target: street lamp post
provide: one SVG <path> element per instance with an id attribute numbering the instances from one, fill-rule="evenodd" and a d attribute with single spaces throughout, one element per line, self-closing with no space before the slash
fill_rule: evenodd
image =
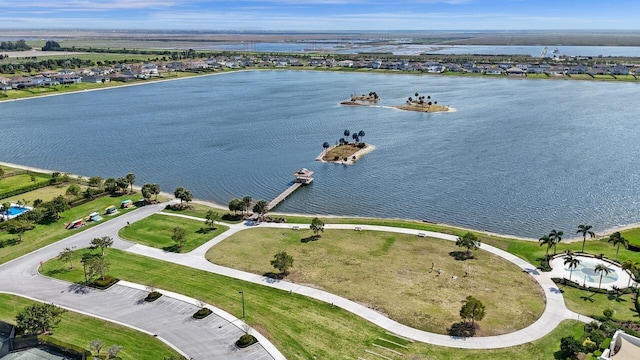
<path id="1" fill-rule="evenodd" d="M 243 295 L 242 296 L 242 317 L 244 320 L 245 316 L 245 306 L 244 295 L 244 291 L 242 290 L 238 292 L 240 293 L 239 294 Z"/>

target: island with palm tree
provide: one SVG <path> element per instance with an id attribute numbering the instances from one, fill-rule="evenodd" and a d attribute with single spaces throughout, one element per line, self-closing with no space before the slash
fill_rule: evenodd
<path id="1" fill-rule="evenodd" d="M 448 112 L 453 110 L 447 106 L 439 105 L 437 101 L 433 101 L 430 95 L 425 96 L 421 96 L 418 92 L 415 92 L 414 97 L 408 97 L 406 104 L 402 105 L 394 106 L 393 107 L 401 110 L 410 111 L 426 112 L 430 113 L 437 112 Z"/>
<path id="2" fill-rule="evenodd" d="M 352 164 L 366 154 L 374 150 L 375 146 L 366 143 L 361 139 L 366 135 L 363 130 L 350 132 L 347 128 L 343 133 L 344 137 L 340 138 L 332 147 L 328 142 L 323 142 L 323 150 L 321 154 L 316 157 L 316 161 L 337 163 L 340 164 Z M 350 136 L 353 141 L 352 142 L 348 141 Z"/>
<path id="3" fill-rule="evenodd" d="M 346 101 L 341 102 L 340 105 L 357 106 L 369 106 L 376 105 L 380 99 L 376 92 L 372 91 L 367 94 L 358 95 L 354 94 L 351 94 L 350 99 Z"/>

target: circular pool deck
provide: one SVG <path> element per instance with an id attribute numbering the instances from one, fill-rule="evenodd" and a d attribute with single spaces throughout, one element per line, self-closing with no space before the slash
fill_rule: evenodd
<path id="1" fill-rule="evenodd" d="M 548 275 L 552 277 L 570 279 L 579 284 L 591 287 L 598 287 L 600 282 L 600 273 L 595 272 L 594 268 L 599 264 L 603 264 L 610 270 L 609 274 L 603 275 L 601 284 L 601 288 L 611 290 L 613 286 L 620 288 L 625 288 L 637 284 L 632 278 L 630 282 L 630 276 L 628 272 L 624 270 L 619 266 L 607 261 L 585 256 L 574 256 L 581 262 L 573 269 L 572 273 L 568 266 L 564 264 L 565 256 L 559 256 L 550 261 L 550 265 L 553 269 Z"/>

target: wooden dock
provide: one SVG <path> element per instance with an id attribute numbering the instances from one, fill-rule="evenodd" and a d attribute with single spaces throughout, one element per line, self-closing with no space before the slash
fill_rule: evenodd
<path id="1" fill-rule="evenodd" d="M 290 186 L 283 192 L 270 202 L 269 202 L 267 210 L 270 211 L 283 201 L 291 194 L 296 190 L 302 186 L 310 184 L 314 180 L 312 176 L 314 172 L 304 168 L 297 171 L 293 174 L 295 178 L 294 183 Z"/>
<path id="2" fill-rule="evenodd" d="M 296 182 L 288 188 L 274 199 L 268 204 L 268 210 L 271 210 L 280 203 L 285 200 L 287 196 L 288 196 L 304 184 L 297 182 Z"/>

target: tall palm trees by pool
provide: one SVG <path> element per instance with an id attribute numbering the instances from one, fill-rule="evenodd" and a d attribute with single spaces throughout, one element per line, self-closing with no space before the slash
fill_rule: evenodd
<path id="1" fill-rule="evenodd" d="M 618 259 L 618 254 L 620 246 L 621 245 L 628 249 L 629 241 L 623 237 L 620 233 L 621 232 L 616 232 L 612 234 L 611 234 L 607 242 L 611 242 L 614 246 L 617 246 L 615 262 L 616 261 L 617 263 Z"/>
<path id="2" fill-rule="evenodd" d="M 601 287 L 601 285 L 602 279 L 604 275 L 608 275 L 611 271 L 607 266 L 601 263 L 602 264 L 598 264 L 594 269 L 594 270 L 596 273 L 600 273 L 600 277 L 598 289 L 602 288 Z"/>
<path id="3" fill-rule="evenodd" d="M 578 258 L 574 257 L 572 253 L 568 252 L 566 256 L 564 258 L 564 264 L 569 266 L 570 271 L 570 275 L 569 280 L 571 280 L 573 271 L 580 263 L 580 261 Z"/>
<path id="4" fill-rule="evenodd" d="M 583 238 L 583 241 L 582 248 L 581 252 L 584 252 L 586 240 L 586 236 L 589 234 L 590 238 L 595 238 L 595 233 L 591 230 L 593 226 L 589 225 L 581 224 L 580 226 L 579 224 L 576 234 L 582 234 Z"/>
<path id="5" fill-rule="evenodd" d="M 548 237 L 552 241 L 554 248 L 554 257 L 556 254 L 557 249 L 557 245 L 561 240 L 563 235 L 564 235 L 563 231 L 556 231 L 554 228 L 550 233 Z"/>
<path id="6" fill-rule="evenodd" d="M 539 239 L 540 245 L 541 246 L 545 245 L 547 246 L 546 251 L 545 259 L 549 259 L 549 249 L 553 246 L 553 242 L 549 237 L 548 235 L 544 235 Z"/>

